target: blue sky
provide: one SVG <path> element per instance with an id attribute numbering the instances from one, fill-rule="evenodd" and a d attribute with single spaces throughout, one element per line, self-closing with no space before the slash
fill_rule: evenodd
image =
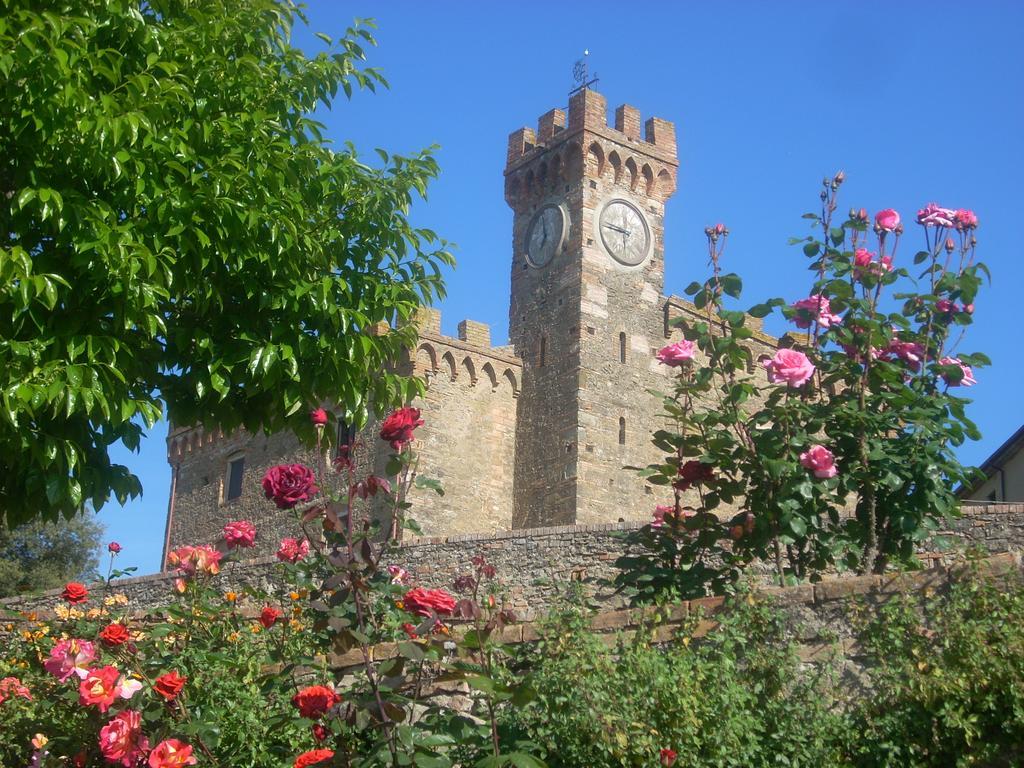
<path id="1" fill-rule="evenodd" d="M 994 365 L 978 373 L 970 412 L 985 436 L 959 452 L 964 462 L 978 464 L 1023 422 L 1020 293 L 1024 280 L 1018 225 L 1024 205 L 1024 49 L 1019 42 L 1024 4 L 1012 2 L 960 3 L 927 2 L 847 3 L 802 2 L 662 3 L 564 2 L 319 2 L 309 4 L 310 28 L 295 33 L 300 46 L 315 50 L 314 30 L 337 36 L 356 16 L 376 18 L 379 47 L 370 51 L 369 63 L 382 69 L 392 88 L 377 94 L 362 93 L 320 114 L 334 142 L 352 141 L 369 162 L 374 146 L 405 154 L 436 143 L 442 175 L 412 215 L 457 245 L 458 267 L 447 276 L 449 297 L 441 304 L 444 332 L 453 334 L 460 318 L 489 322 L 496 345 L 506 341 L 512 215 L 503 199 L 502 174 L 508 133 L 567 103 L 574 62 L 586 47 L 610 111 L 623 102 L 676 123 L 680 163 L 678 189 L 666 210 L 666 292 L 675 293 L 705 274 L 703 227 L 721 220 L 731 228 L 726 267 L 744 276 L 746 307 L 769 297 L 802 298 L 810 282 L 803 256 L 786 238 L 806 234 L 802 213 L 815 209 L 821 177 L 845 169 L 841 207 L 896 208 L 908 223 L 925 202 L 973 209 L 980 215 L 979 256 L 993 270 L 993 284 L 983 289 L 964 351 L 986 351 Z M 153 428 L 138 455 L 118 454 L 143 480 L 145 495 L 122 509 L 110 504 L 101 514 L 110 537 L 125 545 L 124 562 L 140 565 L 140 573 L 158 571 L 170 476 L 165 456 L 166 423 Z M 908 258 L 919 242 L 918 227 L 910 226 L 901 252 Z"/>

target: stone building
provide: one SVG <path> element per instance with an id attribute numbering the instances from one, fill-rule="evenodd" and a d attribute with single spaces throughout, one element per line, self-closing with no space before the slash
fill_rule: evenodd
<path id="1" fill-rule="evenodd" d="M 967 501 L 984 503 L 999 502 L 1024 502 L 1024 426 L 1022 426 L 986 459 L 979 469 L 983 477 L 970 486 L 964 487 L 958 490 L 958 496 Z"/>
<path id="2" fill-rule="evenodd" d="M 420 473 L 440 479 L 446 495 L 413 489 L 413 514 L 428 536 L 485 533 L 518 528 L 649 519 L 654 504 L 666 502 L 625 466 L 643 466 L 663 458 L 651 443 L 651 432 L 662 427 L 660 399 L 648 390 L 668 390 L 670 370 L 657 362 L 653 354 L 677 333 L 673 319 L 707 319 L 687 300 L 664 294 L 664 215 L 677 185 L 678 165 L 674 123 L 653 116 L 642 123 L 638 110 L 626 104 L 617 108 L 610 126 L 604 96 L 585 88 L 572 95 L 567 112 L 554 108 L 540 117 L 537 128 L 522 128 L 510 134 L 505 169 L 505 199 L 513 210 L 509 346 L 491 347 L 488 326 L 465 319 L 455 339 L 440 334 L 440 314 L 429 309 L 421 315 L 419 348 L 398 366 L 427 380 L 426 396 L 418 403 L 426 423 L 415 433 Z M 288 526 L 263 498 L 258 484 L 267 467 L 284 462 L 314 460 L 290 435 L 211 434 L 195 427 L 173 429 L 167 441 L 173 477 L 165 547 L 216 540 L 226 519 L 253 519 L 267 533 L 262 546 L 273 547 L 272 532 Z M 751 318 L 754 359 L 776 346 Z M 372 427 L 363 435 L 367 444 L 375 442 Z M 368 458 L 379 467 L 383 451 Z"/>

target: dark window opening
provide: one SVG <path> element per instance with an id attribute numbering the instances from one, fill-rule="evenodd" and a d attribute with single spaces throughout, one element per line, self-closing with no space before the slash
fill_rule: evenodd
<path id="1" fill-rule="evenodd" d="M 242 494 L 242 484 L 245 462 L 245 456 L 240 456 L 229 461 L 227 475 L 227 480 L 225 496 L 225 501 L 230 501 L 240 497 Z"/>
<path id="2" fill-rule="evenodd" d="M 539 356 L 539 367 L 544 367 L 546 363 L 546 337 L 542 336 L 540 339 Z"/>
<path id="3" fill-rule="evenodd" d="M 624 417 L 619 417 L 619 428 L 618 441 L 620 445 L 624 445 L 626 441 L 626 421 Z"/>
<path id="4" fill-rule="evenodd" d="M 997 495 L 996 491 L 992 491 L 992 492 L 988 494 L 987 499 L 988 501 L 992 502 L 996 502 L 997 500 Z"/>
<path id="5" fill-rule="evenodd" d="M 620 363 L 625 364 L 626 362 L 626 335 L 624 332 L 620 332 L 619 337 L 619 355 Z"/>
<path id="6" fill-rule="evenodd" d="M 349 424 L 339 417 L 337 424 L 337 446 L 352 445 L 355 440 L 356 434 L 356 430 L 354 426 Z"/>

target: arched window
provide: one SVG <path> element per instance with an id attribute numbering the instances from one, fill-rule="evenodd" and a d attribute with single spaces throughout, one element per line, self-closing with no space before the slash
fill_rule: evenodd
<path id="1" fill-rule="evenodd" d="M 619 417 L 619 424 L 618 443 L 621 445 L 625 445 L 626 441 L 626 421 L 624 417 Z"/>
<path id="2" fill-rule="evenodd" d="M 620 332 L 619 337 L 619 357 L 620 363 L 625 364 L 626 362 L 626 335 L 624 332 Z"/>

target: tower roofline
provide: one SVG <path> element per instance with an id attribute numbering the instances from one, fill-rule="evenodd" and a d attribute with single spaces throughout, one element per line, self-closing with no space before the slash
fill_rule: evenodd
<path id="1" fill-rule="evenodd" d="M 530 160 L 580 134 L 587 132 L 629 147 L 635 151 L 674 167 L 678 166 L 676 137 L 674 122 L 651 116 L 644 124 L 643 138 L 640 133 L 641 117 L 638 109 L 628 104 L 621 105 L 615 109 L 614 127 L 608 126 L 606 98 L 595 90 L 585 89 L 574 94 L 570 99 L 567 122 L 566 112 L 561 109 L 552 109 L 539 117 L 536 129 L 523 126 L 509 135 L 505 175 L 511 173 Z"/>

